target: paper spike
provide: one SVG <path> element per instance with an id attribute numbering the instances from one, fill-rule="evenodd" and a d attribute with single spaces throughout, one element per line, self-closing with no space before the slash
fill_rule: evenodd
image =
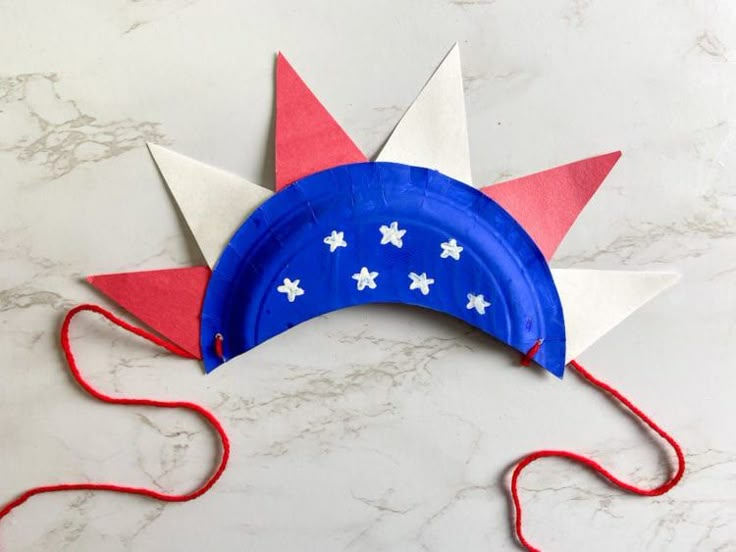
<path id="1" fill-rule="evenodd" d="M 269 190 L 254 184 L 240 177 L 204 164 L 155 144 L 148 144 L 149 150 L 160 171 L 209 266 L 213 267 L 230 238 L 245 219 L 249 215 L 273 193 Z"/>
<path id="2" fill-rule="evenodd" d="M 160 334 L 196 357 L 201 359 L 200 342 L 200 311 L 211 272 L 208 266 L 197 266 L 184 268 L 108 274 L 90 276 L 86 278 L 89 283 Z"/>
<path id="3" fill-rule="evenodd" d="M 582 210 L 594 194 L 620 157 L 622 152 L 617 151 L 603 155 L 586 159 L 505 182 L 482 188 L 481 191 L 498 203 L 520 223 L 534 240 L 547 259 L 551 259 L 559 245 Z"/>
<path id="4" fill-rule="evenodd" d="M 279 53 L 277 58 L 276 79 L 275 173 L 275 186 L 277 191 L 297 180 L 316 172 L 339 165 L 366 161 L 367 159 L 350 138 L 301 79 L 283 55 Z"/>
<path id="5" fill-rule="evenodd" d="M 679 274 L 664 272 L 641 272 L 573 269 L 553 269 L 552 273 L 563 307 L 566 335 L 566 363 L 574 359 L 613 328 L 646 303 L 674 284 L 679 280 Z"/>
<path id="6" fill-rule="evenodd" d="M 459 47 L 455 44 L 399 122 L 378 156 L 377 161 L 391 161 L 435 169 L 451 177 L 468 184 L 472 184 L 466 115 Z"/>

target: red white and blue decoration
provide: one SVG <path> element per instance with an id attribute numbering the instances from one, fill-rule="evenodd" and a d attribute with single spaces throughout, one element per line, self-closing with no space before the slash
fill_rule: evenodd
<path id="1" fill-rule="evenodd" d="M 455 316 L 521 354 L 524 366 L 533 362 L 561 378 L 567 365 L 589 383 L 611 395 L 673 447 L 678 467 L 663 485 L 646 490 L 620 480 L 595 461 L 572 452 L 545 449 L 525 456 L 514 469 L 510 483 L 517 539 L 528 550 L 535 550 L 522 533 L 518 480 L 522 469 L 540 458 L 557 457 L 581 464 L 619 487 L 638 495 L 657 496 L 675 486 L 684 473 L 685 460 L 678 443 L 617 391 L 591 375 L 574 360 L 612 328 L 677 280 L 677 274 L 550 267 L 556 249 L 622 154 L 614 151 L 505 182 L 474 188 L 472 181 L 459 50 L 455 45 L 406 112 L 375 159 L 369 160 L 328 112 L 280 53 L 276 61 L 275 192 L 151 143 L 149 150 L 201 250 L 205 264 L 198 266 L 90 276 L 88 281 L 163 337 L 152 336 L 91 305 L 76 309 L 97 311 L 123 327 L 185 357 L 201 359 L 207 373 L 300 323 L 333 311 L 367 303 L 394 303 L 418 306 Z M 68 489 L 115 490 L 171 501 L 190 500 L 209 490 L 223 472 L 230 451 L 226 435 L 218 421 L 201 407 L 187 403 L 114 398 L 95 391 L 78 373 L 65 332 L 63 344 L 74 376 L 87 391 L 106 402 L 189 408 L 206 417 L 220 435 L 224 453 L 211 478 L 196 491 L 185 495 L 165 495 L 153 490 L 102 484 L 57 485 L 30 490 L 0 511 L 0 517 L 34 494 Z"/>
<path id="2" fill-rule="evenodd" d="M 207 266 L 91 276 L 89 282 L 178 346 L 203 360 L 207 372 L 305 320 L 349 306 L 378 302 L 411 304 L 443 312 L 469 323 L 524 354 L 533 349 L 533 361 L 560 377 L 566 364 L 638 308 L 677 280 L 676 274 L 550 268 L 549 263 L 563 238 L 621 155 L 617 151 L 478 189 L 472 186 L 459 50 L 455 45 L 406 113 L 375 160 L 370 162 L 299 77 L 281 53 L 277 57 L 275 159 L 276 193 L 151 143 L 149 149 L 203 253 Z"/>

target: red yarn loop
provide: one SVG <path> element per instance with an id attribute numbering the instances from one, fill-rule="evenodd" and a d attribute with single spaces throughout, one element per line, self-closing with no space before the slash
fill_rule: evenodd
<path id="1" fill-rule="evenodd" d="M 41 486 L 29 489 L 0 509 L 0 519 L 35 495 L 52 492 L 69 491 L 106 491 L 144 496 L 166 502 L 184 502 L 198 498 L 212 488 L 224 472 L 230 455 L 230 445 L 228 436 L 218 419 L 210 412 L 200 405 L 185 401 L 166 401 L 151 399 L 114 397 L 97 390 L 88 383 L 80 372 L 71 349 L 69 334 L 70 323 L 79 312 L 88 311 L 100 314 L 116 325 L 157 345 L 177 355 L 188 358 L 195 358 L 183 349 L 119 318 L 99 306 L 84 303 L 72 309 L 67 314 L 61 327 L 61 344 L 72 376 L 84 390 L 95 398 L 106 403 L 167 408 L 183 408 L 195 412 L 207 421 L 216 432 L 221 442 L 221 457 L 216 469 L 202 485 L 193 491 L 182 494 L 172 494 L 160 492 L 154 489 L 106 483 L 69 483 Z"/>
<path id="2" fill-rule="evenodd" d="M 514 528 L 517 539 L 524 548 L 531 552 L 542 552 L 526 539 L 522 530 L 522 508 L 518 491 L 518 482 L 521 472 L 532 463 L 540 459 L 549 457 L 562 458 L 581 464 L 619 488 L 634 494 L 642 496 L 658 496 L 667 492 L 679 483 L 684 474 L 686 464 L 684 455 L 681 447 L 675 440 L 648 416 L 617 390 L 606 383 L 596 378 L 574 360 L 569 363 L 581 377 L 594 387 L 609 394 L 669 444 L 674 451 L 677 458 L 677 468 L 674 474 L 661 485 L 651 489 L 641 488 L 621 480 L 597 462 L 589 458 L 576 453 L 562 450 L 541 450 L 529 454 L 520 460 L 513 470 L 511 482 L 511 494 L 515 515 L 515 521 Z"/>
<path id="3" fill-rule="evenodd" d="M 533 359 L 538 352 L 544 341 L 543 339 L 538 339 L 535 343 L 520 360 L 520 364 L 525 367 L 530 365 Z"/>
<path id="4" fill-rule="evenodd" d="M 220 333 L 216 333 L 214 343 L 215 352 L 218 358 L 224 361 L 225 360 L 224 353 L 224 336 Z"/>
<path id="5" fill-rule="evenodd" d="M 105 403 L 166 408 L 183 408 L 195 412 L 207 421 L 218 435 L 221 442 L 221 456 L 219 464 L 209 478 L 198 489 L 182 494 L 170 494 L 147 488 L 104 483 L 69 483 L 41 486 L 29 489 L 0 509 L 0 519 L 35 495 L 64 491 L 105 491 L 144 496 L 166 502 L 183 502 L 195 499 L 210 490 L 222 475 L 226 468 L 230 454 L 229 438 L 219 420 L 211 413 L 200 405 L 185 401 L 164 401 L 152 399 L 115 397 L 105 394 L 91 386 L 80 372 L 71 349 L 69 330 L 72 319 L 81 312 L 88 311 L 99 314 L 120 327 L 182 357 L 194 358 L 191 354 L 177 346 L 121 319 L 99 306 L 84 304 L 74 308 L 67 313 L 61 328 L 61 343 L 71 374 L 82 389 L 95 398 Z M 513 470 L 511 481 L 511 496 L 515 513 L 514 530 L 520 544 L 531 552 L 541 552 L 525 538 L 522 528 L 522 506 L 519 498 L 518 483 L 522 471 L 532 463 L 540 459 L 550 457 L 562 458 L 581 464 L 623 490 L 642 496 L 658 496 L 667 492 L 679 483 L 685 471 L 685 457 L 679 444 L 650 418 L 617 390 L 593 376 L 576 361 L 571 361 L 570 365 L 588 383 L 611 396 L 636 416 L 670 445 L 677 456 L 677 470 L 666 482 L 652 489 L 641 488 L 621 480 L 595 461 L 579 454 L 562 450 L 542 450 L 531 453 L 520 460 Z M 523 365 L 528 365 L 541 347 L 543 341 L 539 339 L 521 360 Z M 214 341 L 218 356 L 222 356 L 222 337 Z"/>

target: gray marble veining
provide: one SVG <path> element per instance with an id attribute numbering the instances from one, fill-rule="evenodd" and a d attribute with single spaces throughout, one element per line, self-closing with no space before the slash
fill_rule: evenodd
<path id="1" fill-rule="evenodd" d="M 216 441 L 204 423 L 192 414 L 100 405 L 73 386 L 57 348 L 58 326 L 66 308 L 83 301 L 106 302 L 80 281 L 84 274 L 189 265 L 202 262 L 145 149 L 145 141 L 164 143 L 183 153 L 270 186 L 274 52 L 282 50 L 367 154 L 375 153 L 451 43 L 461 42 L 475 183 L 484 185 L 619 148 L 624 156 L 571 232 L 553 262 L 557 266 L 636 269 L 676 268 L 684 280 L 593 347 L 581 360 L 590 370 L 622 389 L 684 444 L 689 469 L 681 485 L 665 496 L 650 499 L 627 496 L 581 470 L 557 461 L 539 463 L 522 480 L 526 535 L 545 550 L 736 551 L 736 450 L 733 347 L 736 335 L 736 6 L 725 0 L 658 3 L 555 0 L 547 2 L 382 0 L 370 3 L 149 0 L 79 1 L 63 6 L 48 1 L 0 4 L 0 363 L 4 375 L 0 393 L 0 493 L 4 502 L 29 486 L 59 481 L 120 481 L 170 491 L 190 490 L 213 465 Z M 505 492 L 512 462 L 536 448 L 567 448 L 591 455 L 628 480 L 652 487 L 662 481 L 671 461 L 662 444 L 572 374 L 560 381 L 517 366 L 517 357 L 464 325 L 443 316 L 408 308 L 373 306 L 330 314 L 298 327 L 205 377 L 196 363 L 175 359 L 89 316 L 79 320 L 72 333 L 80 364 L 95 385 L 114 394 L 189 399 L 210 407 L 222 419 L 234 442 L 231 466 L 213 492 L 192 503 L 166 505 L 133 497 L 83 493 L 34 498 L 0 524 L 0 549 L 32 551 L 288 550 L 371 551 L 515 550 Z"/>

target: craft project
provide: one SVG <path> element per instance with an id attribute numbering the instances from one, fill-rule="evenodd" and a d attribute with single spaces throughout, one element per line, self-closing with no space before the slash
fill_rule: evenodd
<path id="1" fill-rule="evenodd" d="M 205 165 L 157 145 L 148 146 L 212 272 L 206 287 L 201 286 L 205 268 L 168 270 L 170 285 L 161 289 L 161 271 L 91 276 L 88 281 L 170 340 L 201 358 L 207 372 L 305 320 L 345 307 L 374 302 L 404 303 L 441 311 L 469 323 L 524 354 L 534 348 L 534 362 L 562 377 L 565 365 L 631 313 L 676 281 L 676 274 L 551 269 L 548 264 L 556 248 L 622 154 L 609 153 L 478 190 L 472 187 L 459 49 L 454 46 L 408 110 L 373 163 L 369 162 L 280 53 L 276 65 L 276 194 L 243 179 Z M 199 350 L 192 346 L 192 333 L 199 333 Z M 155 295 L 155 308 L 142 297 Z M 129 292 L 134 277 L 137 292 Z"/>
<path id="2" fill-rule="evenodd" d="M 676 274 L 550 268 L 549 261 L 579 215 L 621 156 L 620 152 L 607 153 L 520 178 L 475 189 L 472 184 L 460 58 L 455 45 L 402 118 L 374 162 L 367 159 L 280 53 L 276 61 L 275 193 L 152 143 L 149 150 L 202 252 L 206 266 L 90 276 L 87 281 L 167 339 L 176 352 L 202 360 L 207 373 L 301 322 L 339 309 L 369 303 L 399 303 L 433 309 L 464 321 L 522 354 L 522 364 L 535 363 L 560 378 L 568 364 L 590 382 L 613 394 L 631 409 L 628 401 L 587 373 L 574 359 L 621 321 L 676 281 Z M 517 481 L 521 469 L 538 458 L 557 455 L 582 463 L 627 489 L 642 494 L 661 494 L 677 483 L 684 469 L 684 459 L 676 443 L 638 410 L 633 411 L 671 444 L 678 454 L 678 470 L 666 484 L 653 490 L 641 490 L 621 482 L 592 461 L 572 453 L 545 450 L 523 459 L 511 479 L 518 539 L 532 550 L 522 533 Z"/>

